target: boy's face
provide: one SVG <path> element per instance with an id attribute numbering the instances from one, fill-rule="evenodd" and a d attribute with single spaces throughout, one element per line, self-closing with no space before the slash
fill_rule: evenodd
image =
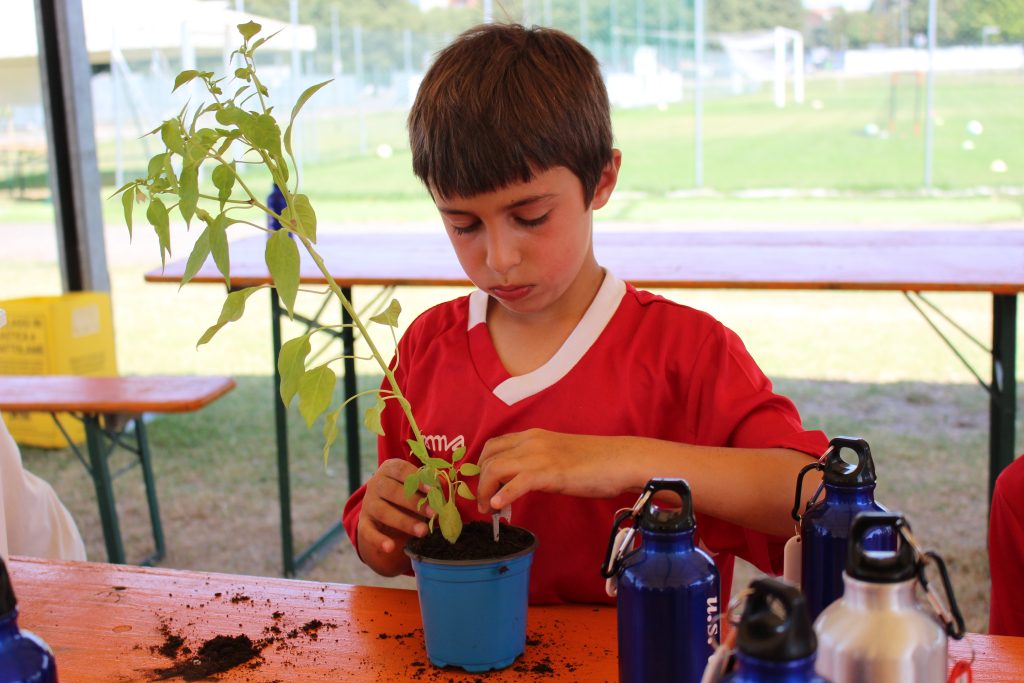
<path id="1" fill-rule="evenodd" d="M 529 182 L 518 182 L 495 191 L 469 197 L 434 197 L 459 261 L 470 280 L 511 314 L 582 314 L 600 283 L 601 270 L 594 258 L 591 239 L 592 211 L 606 204 L 614 187 L 621 156 L 616 149 L 613 161 L 605 168 L 590 206 L 584 204 L 582 186 L 577 176 L 564 166 L 537 173 Z"/>

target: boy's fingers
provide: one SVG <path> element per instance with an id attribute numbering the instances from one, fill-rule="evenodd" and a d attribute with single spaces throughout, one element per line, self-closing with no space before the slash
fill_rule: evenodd
<path id="1" fill-rule="evenodd" d="M 386 501 L 382 501 L 368 509 L 369 519 L 378 529 L 382 527 L 393 530 L 406 536 L 424 536 L 427 531 L 427 525 L 417 516 L 411 515 L 408 510 L 399 508 Z M 388 535 L 381 532 L 382 537 Z"/>

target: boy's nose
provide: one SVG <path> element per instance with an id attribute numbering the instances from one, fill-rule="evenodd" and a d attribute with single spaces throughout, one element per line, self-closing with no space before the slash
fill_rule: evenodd
<path id="1" fill-rule="evenodd" d="M 514 235 L 501 227 L 495 228 L 488 227 L 487 234 L 487 252 L 486 261 L 489 268 L 496 273 L 505 274 L 521 262 L 521 257 L 517 242 Z"/>

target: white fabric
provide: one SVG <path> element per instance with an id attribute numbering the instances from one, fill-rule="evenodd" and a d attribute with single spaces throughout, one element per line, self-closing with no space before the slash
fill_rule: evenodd
<path id="1" fill-rule="evenodd" d="M 528 373 L 507 379 L 494 389 L 494 395 L 509 406 L 538 393 L 555 384 L 570 372 L 596 341 L 616 311 L 626 291 L 626 284 L 608 271 L 601 286 L 582 319 L 557 352 L 542 366 Z M 476 290 L 470 296 L 468 329 L 486 322 L 488 296 L 484 291 Z"/>
<path id="2" fill-rule="evenodd" d="M 72 517 L 49 484 L 24 469 L 19 448 L 11 436 L 2 418 L 0 418 L 0 555 L 6 560 L 11 554 L 53 559 L 86 560 L 84 543 Z"/>

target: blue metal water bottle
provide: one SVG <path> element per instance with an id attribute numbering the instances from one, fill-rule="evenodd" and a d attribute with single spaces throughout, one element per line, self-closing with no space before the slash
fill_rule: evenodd
<path id="1" fill-rule="evenodd" d="M 718 643 L 719 574 L 710 556 L 694 545 L 695 520 L 688 483 L 681 479 L 651 479 L 636 506 L 617 518 L 609 553 L 613 560 L 605 563 L 605 577 L 617 576 L 617 604 L 620 683 L 699 683 L 708 659 Z M 680 509 L 664 508 L 654 504 L 654 495 L 661 491 L 672 491 L 682 500 Z M 621 540 L 616 534 L 627 516 L 633 516 L 634 528 L 622 530 Z M 632 540 L 636 527 L 640 530 L 641 544 L 632 550 Z"/>
<path id="2" fill-rule="evenodd" d="M 0 558 L 0 683 L 57 683 L 56 665 L 52 652 L 44 642 L 32 633 L 18 629 L 16 601 L 6 566 Z"/>
<path id="3" fill-rule="evenodd" d="M 765 578 L 752 581 L 738 628 L 736 659 L 736 671 L 724 677 L 721 683 L 829 683 L 815 673 L 817 641 L 807 609 L 805 598 L 797 587 L 780 579 Z"/>
<path id="4" fill-rule="evenodd" d="M 869 445 L 864 439 L 840 436 L 832 439 L 829 448 L 818 462 L 803 468 L 798 477 L 793 515 L 800 523 L 800 534 L 802 550 L 801 565 L 801 585 L 812 621 L 832 602 L 842 596 L 844 588 L 842 574 L 846 566 L 851 525 L 856 514 L 868 511 L 886 511 L 874 499 L 876 476 Z M 798 514 L 803 476 L 812 469 L 822 471 L 824 499 L 810 501 L 802 519 Z M 870 532 L 864 539 L 864 547 L 868 550 L 893 550 L 896 542 L 891 529 L 879 528 Z M 851 449 L 857 456 L 856 464 L 845 461 L 840 455 L 843 448 Z M 815 498 L 822 493 L 820 488 Z"/>

